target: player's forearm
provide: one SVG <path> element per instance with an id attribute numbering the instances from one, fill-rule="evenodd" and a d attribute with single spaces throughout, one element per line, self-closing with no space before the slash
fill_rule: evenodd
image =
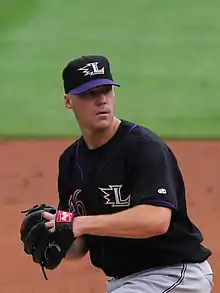
<path id="1" fill-rule="evenodd" d="M 147 205 L 141 205 L 121 212 L 109 215 L 105 215 L 89 216 L 78 217 L 74 226 L 73 224 L 74 233 L 85 234 L 97 235 L 104 236 L 123 237 L 128 238 L 145 238 L 165 233 L 169 227 L 171 212 L 168 208 L 158 207 Z"/>
<path id="2" fill-rule="evenodd" d="M 85 256 L 85 255 L 88 251 L 85 240 L 82 235 L 81 237 L 78 237 L 73 243 L 71 247 L 67 253 L 66 258 L 68 260 L 70 260 L 75 259 L 73 260 L 79 259 Z"/>

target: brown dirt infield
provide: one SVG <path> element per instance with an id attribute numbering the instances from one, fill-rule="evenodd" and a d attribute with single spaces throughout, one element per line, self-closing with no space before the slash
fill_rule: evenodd
<path id="1" fill-rule="evenodd" d="M 61 292 L 70 293 L 97 293 L 105 292 L 105 278 L 99 270 L 91 267 L 88 258 L 75 262 L 63 262 L 60 267 L 53 271 L 48 272 L 49 281 L 44 280 L 40 267 L 32 262 L 29 256 L 24 255 L 19 237 L 19 227 L 22 217 L 21 210 L 38 203 L 45 202 L 52 205 L 57 205 L 57 185 L 56 181 L 57 171 L 57 160 L 60 153 L 71 141 L 8 141 L 0 141 L 0 184 L 1 194 L 0 198 L 1 210 L 1 227 L 0 258 L 2 263 L 0 274 L 0 293 L 7 293 Z M 216 142 L 189 141 L 179 142 L 169 141 L 168 143 L 176 154 L 186 182 L 189 214 L 202 231 L 206 244 L 212 249 L 213 254 L 210 260 L 215 272 L 215 287 L 213 292 L 220 292 L 220 247 L 219 243 L 220 235 L 219 221 L 220 207 L 219 181 L 220 167 L 220 141 Z"/>

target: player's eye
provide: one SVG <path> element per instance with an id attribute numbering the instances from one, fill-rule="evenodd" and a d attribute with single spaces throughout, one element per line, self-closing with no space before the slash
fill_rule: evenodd
<path id="1" fill-rule="evenodd" d="M 110 85 L 105 85 L 107 86 L 103 86 L 102 90 L 101 88 L 102 92 L 103 93 L 107 94 L 108 93 L 112 90 L 112 86 Z"/>

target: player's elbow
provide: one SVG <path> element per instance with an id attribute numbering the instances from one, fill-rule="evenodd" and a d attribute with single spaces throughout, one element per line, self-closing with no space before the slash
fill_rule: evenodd
<path id="1" fill-rule="evenodd" d="M 164 207 L 160 208 L 159 207 L 157 219 L 155 222 L 154 229 L 155 235 L 160 235 L 165 234 L 168 230 L 170 226 L 171 216 L 172 211 L 168 208 L 162 208 Z"/>
<path id="2" fill-rule="evenodd" d="M 147 206 L 143 206 L 143 210 L 144 214 L 142 214 L 142 223 L 143 233 L 149 234 L 149 232 L 151 236 L 157 236 L 163 234 L 165 234 L 168 230 L 170 226 L 171 217 L 171 213 L 172 213 L 171 209 L 164 207 L 160 207 L 145 205 Z"/>
<path id="3" fill-rule="evenodd" d="M 156 228 L 155 226 L 155 234 L 157 235 L 161 235 L 167 233 L 168 230 L 170 225 L 170 221 L 168 219 L 164 219 L 160 221 L 159 222 L 157 226 Z"/>

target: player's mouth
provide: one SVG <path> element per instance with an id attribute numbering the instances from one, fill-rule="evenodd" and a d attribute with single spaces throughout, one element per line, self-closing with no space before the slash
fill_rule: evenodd
<path id="1" fill-rule="evenodd" d="M 98 115 L 106 115 L 110 113 L 107 111 L 101 111 L 95 114 Z"/>

